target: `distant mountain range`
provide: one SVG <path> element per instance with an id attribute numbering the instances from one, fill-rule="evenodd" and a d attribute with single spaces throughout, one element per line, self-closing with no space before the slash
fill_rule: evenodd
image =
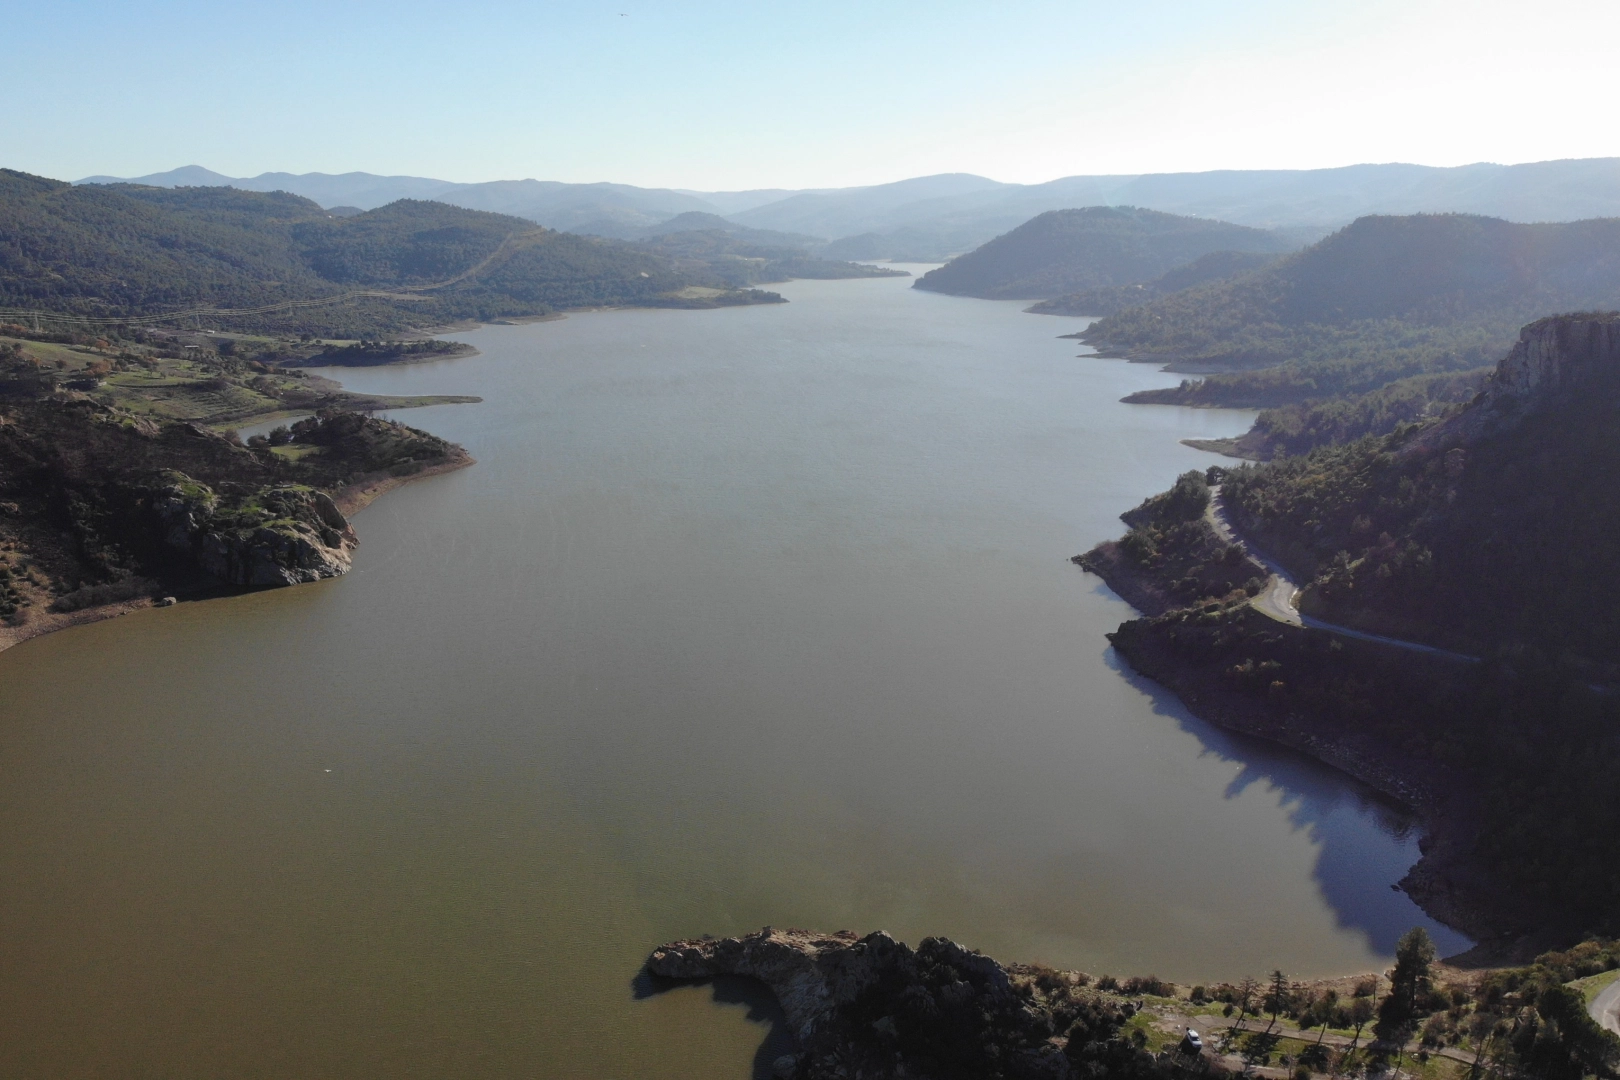
<path id="1" fill-rule="evenodd" d="M 834 242 L 822 255 L 832 258 L 901 258 L 937 260 L 972 249 L 1046 211 L 1098 205 L 1127 205 L 1269 229 L 1300 229 L 1295 241 L 1303 245 L 1358 217 L 1373 213 L 1466 212 L 1524 222 L 1563 221 L 1620 215 L 1620 157 L 1509 165 L 1481 164 L 1444 168 L 1402 164 L 1370 164 L 1331 169 L 1246 171 L 1069 177 L 1034 185 L 1008 184 L 969 174 L 942 174 L 881 185 L 840 189 L 710 192 L 527 180 L 466 184 L 409 176 L 266 173 L 252 178 L 231 178 L 194 165 L 127 181 L 164 187 L 228 185 L 254 191 L 286 190 L 328 207 L 374 208 L 400 198 L 428 199 L 522 217 L 553 228 L 629 239 L 674 216 L 692 211 L 715 214 L 752 228 L 802 234 Z M 120 178 L 96 176 L 78 183 L 123 182 Z"/>
<path id="2" fill-rule="evenodd" d="M 471 209 L 491 211 L 525 218 L 551 228 L 628 238 L 683 212 L 696 211 L 714 214 L 732 214 L 799 193 L 779 190 L 701 194 L 665 189 L 648 189 L 609 183 L 577 184 L 532 180 L 504 181 L 468 184 L 412 176 L 382 176 L 360 172 L 340 174 L 268 172 L 249 178 L 234 178 L 195 165 L 129 179 L 98 175 L 80 180 L 78 184 L 134 183 L 160 187 L 227 186 L 258 192 L 285 191 L 310 199 L 324 207 L 352 207 L 367 211 L 403 198 L 439 201 Z"/>

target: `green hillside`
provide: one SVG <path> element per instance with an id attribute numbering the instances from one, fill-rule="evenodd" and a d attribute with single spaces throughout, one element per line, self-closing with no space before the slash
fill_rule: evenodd
<path id="1" fill-rule="evenodd" d="M 1106 316 L 1146 303 L 1157 298 L 1211 282 L 1233 278 L 1258 270 L 1276 261 L 1280 256 L 1269 253 L 1230 251 L 1223 250 L 1208 253 L 1153 280 L 1087 290 L 1037 303 L 1028 309 L 1031 313 L 1084 316 Z"/>
<path id="2" fill-rule="evenodd" d="M 1178 216 L 1139 208 L 1102 206 L 1046 212 L 923 276 L 914 287 L 957 295 L 1006 299 L 1043 299 L 1148 281 L 1215 251 L 1279 253 L 1291 246 L 1266 231 L 1213 220 Z"/>
<path id="3" fill-rule="evenodd" d="M 1366 393 L 1295 402 L 1263 410 L 1247 432 L 1236 438 L 1185 441 L 1196 448 L 1262 462 L 1290 454 L 1302 454 L 1321 446 L 1353 441 L 1371 435 L 1384 435 L 1393 432 L 1398 426 L 1445 416 L 1477 395 L 1491 369 L 1484 367 L 1457 372 L 1444 372 L 1407 377 Z"/>
<path id="4" fill-rule="evenodd" d="M 1307 582 L 1303 606 L 1325 618 L 1476 652 L 1531 646 L 1549 656 L 1589 661 L 1620 674 L 1620 505 L 1612 496 L 1620 465 L 1620 313 L 1555 317 L 1530 325 L 1474 401 L 1449 419 L 1232 472 L 1226 481 L 1226 500 L 1244 529 L 1298 568 Z"/>
<path id="5" fill-rule="evenodd" d="M 1537 929 L 1564 937 L 1620 926 L 1620 837 L 1609 825 L 1620 815 L 1620 741 L 1620 505 L 1613 496 L 1620 465 L 1620 313 L 1556 316 L 1528 325 L 1472 402 L 1442 418 L 1400 425 L 1394 432 L 1258 465 L 1191 475 L 1126 518 L 1132 533 L 1080 558 L 1152 616 L 1123 624 L 1110 641 L 1134 669 L 1170 687 L 1203 717 L 1299 747 L 1425 809 L 1424 858 L 1400 886 L 1434 914 L 1480 938 L 1518 938 Z M 1281 561 L 1305 587 L 1298 607 L 1313 626 L 1291 626 L 1250 605 L 1265 584 L 1246 577 L 1250 545 Z M 1242 543 L 1228 545 L 1204 522 L 1205 480 L 1221 483 L 1220 501 Z M 1477 661 L 1346 635 L 1337 626 L 1462 652 Z"/>
<path id="6" fill-rule="evenodd" d="M 423 201 L 403 200 L 363 213 L 338 217 L 297 196 L 219 188 L 152 188 L 133 185 L 77 186 L 0 169 L 0 308 L 49 311 L 104 318 L 148 316 L 196 307 L 249 308 L 335 298 L 362 291 L 385 294 L 287 312 L 213 320 L 222 328 L 355 336 L 464 319 L 528 316 L 579 306 L 681 304 L 680 291 L 700 282 L 679 271 L 670 259 L 629 245 L 542 229 L 523 219 Z M 738 293 L 736 302 L 752 302 L 762 297 Z"/>
<path id="7" fill-rule="evenodd" d="M 809 247 L 817 242 L 812 238 L 736 225 L 714 215 L 689 212 L 649 231 L 651 235 L 634 242 L 636 247 L 668 259 L 679 273 L 715 287 L 742 288 L 799 278 L 826 279 L 908 276 L 907 272 L 845 261 L 820 258 Z"/>
<path id="8" fill-rule="evenodd" d="M 1553 312 L 1614 306 L 1620 299 L 1620 218 L 1530 226 L 1467 214 L 1364 217 L 1317 244 L 1256 273 L 1194 287 L 1100 319 L 1082 337 L 1105 354 L 1166 360 L 1174 369 L 1218 373 L 1170 390 L 1134 394 L 1131 401 L 1263 407 L 1344 394 L 1366 393 L 1408 376 L 1473 369 L 1491 362 L 1510 346 L 1518 325 Z"/>

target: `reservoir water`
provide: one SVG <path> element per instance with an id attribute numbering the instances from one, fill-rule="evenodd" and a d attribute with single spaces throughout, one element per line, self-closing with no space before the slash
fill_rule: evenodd
<path id="1" fill-rule="evenodd" d="M 645 953 L 666 939 L 785 926 L 950 936 L 1000 958 L 1191 981 L 1352 972 L 1384 963 L 1401 931 L 1423 922 L 1447 949 L 1462 945 L 1391 888 L 1418 854 L 1404 819 L 1338 773 L 1195 721 L 1169 695 L 1121 670 L 1103 635 L 1132 612 L 1067 558 L 1122 529 L 1116 515 L 1209 458 L 1177 440 L 1239 432 L 1250 414 L 1120 405 L 1122 394 L 1172 380 L 1149 367 L 1076 355 L 1077 320 L 1026 316 L 1018 306 L 911 291 L 906 280 L 789 283 L 787 305 L 712 311 L 618 311 L 465 334 L 483 355 L 410 368 L 338 372 L 357 391 L 481 394 L 486 402 L 399 414 L 469 447 L 479 465 L 391 492 L 355 519 L 363 544 L 347 579 L 147 612 L 34 640 L 0 657 L 0 1075 L 106 1077 L 748 1077 L 769 1012 L 733 986 L 638 996 L 632 983 Z"/>

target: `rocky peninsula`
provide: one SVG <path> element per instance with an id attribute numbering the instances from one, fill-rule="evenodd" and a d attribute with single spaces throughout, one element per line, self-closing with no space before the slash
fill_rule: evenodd
<path id="1" fill-rule="evenodd" d="M 348 573 L 358 538 L 347 516 L 394 485 L 474 463 L 463 448 L 422 431 L 355 410 L 474 400 L 470 398 L 387 399 L 348 394 L 335 383 L 244 357 L 233 339 L 148 334 L 141 340 L 74 340 L 70 334 L 0 337 L 0 649 L 46 632 L 181 598 L 203 598 L 227 590 L 307 583 Z M 228 424 L 302 407 L 316 415 L 243 442 Z"/>
<path id="2" fill-rule="evenodd" d="M 768 928 L 747 937 L 672 942 L 654 951 L 646 962 L 647 973 L 666 980 L 701 980 L 729 974 L 760 980 L 778 997 L 795 1041 L 795 1052 L 771 1063 L 776 1076 L 798 1080 L 853 1080 L 898 1076 L 947 1078 L 1059 1080 L 1076 1075 L 1075 1061 L 1152 1066 L 1140 1048 L 1114 1039 L 1129 1013 L 1073 993 L 1079 985 L 1067 975 L 1048 979 L 1050 993 L 1037 993 L 1033 977 L 1016 978 L 993 960 L 943 938 L 927 938 L 914 950 L 881 931 L 860 937 L 848 931 L 830 935 Z"/>
<path id="3" fill-rule="evenodd" d="M 662 984 L 740 977 L 761 983 L 778 999 L 789 1038 L 776 1056 L 755 1066 L 779 1080 L 871 1080 L 906 1077 L 922 1080 L 1157 1080 L 1201 1074 L 1290 1078 L 1387 1073 L 1394 1065 L 1447 1075 L 1482 1063 L 1544 1075 L 1608 1074 L 1620 1057 L 1620 1040 L 1600 1029 L 1583 1007 L 1583 995 L 1605 983 L 1620 964 L 1620 942 L 1597 940 L 1538 957 L 1526 968 L 1465 969 L 1436 962 L 1432 945 L 1420 929 L 1402 938 L 1392 969 L 1309 982 L 1293 982 L 1277 970 L 1270 977 L 1187 987 L 1150 976 L 1121 979 L 1035 965 L 1003 964 L 945 938 L 927 937 L 914 949 L 882 932 L 861 935 L 766 928 L 744 937 L 679 940 L 654 949 L 644 972 Z"/>

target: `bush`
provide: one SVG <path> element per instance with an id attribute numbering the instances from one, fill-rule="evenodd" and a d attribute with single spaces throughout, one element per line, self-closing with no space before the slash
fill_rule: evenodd
<path id="1" fill-rule="evenodd" d="M 1203 472 L 1189 471 L 1180 476 L 1166 497 L 1165 516 L 1167 520 L 1193 520 L 1203 515 L 1210 502 L 1210 488 Z"/>
<path id="2" fill-rule="evenodd" d="M 120 580 L 83 586 L 56 598 L 51 605 L 51 611 L 66 613 L 102 605 L 126 601 L 145 594 L 150 590 L 150 583 L 138 578 L 129 578 Z"/>
<path id="3" fill-rule="evenodd" d="M 1173 997 L 1175 993 L 1175 985 L 1160 979 L 1156 976 L 1151 975 L 1144 977 L 1132 977 L 1125 982 L 1123 989 L 1126 994 L 1133 995 L 1148 995 L 1162 997 Z"/>

